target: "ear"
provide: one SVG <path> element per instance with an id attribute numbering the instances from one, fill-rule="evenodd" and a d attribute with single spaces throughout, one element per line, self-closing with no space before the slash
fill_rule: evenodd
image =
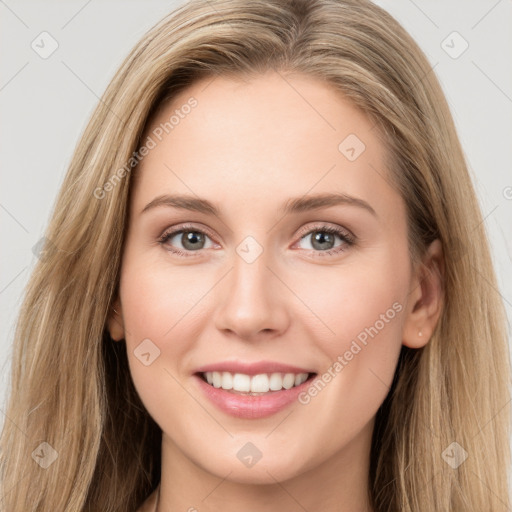
<path id="1" fill-rule="evenodd" d="M 111 338 L 115 341 L 119 341 L 123 339 L 125 335 L 124 324 L 122 314 L 122 309 L 121 304 L 119 299 L 117 298 L 113 303 L 109 311 L 109 315 L 107 321 L 107 325 Z"/>
<path id="2" fill-rule="evenodd" d="M 403 333 L 403 345 L 416 349 L 425 346 L 429 341 L 441 315 L 443 304 L 443 293 L 444 271 L 443 249 L 440 240 L 436 239 L 429 246 L 421 262 L 417 265 L 412 278 L 407 311 Z"/>

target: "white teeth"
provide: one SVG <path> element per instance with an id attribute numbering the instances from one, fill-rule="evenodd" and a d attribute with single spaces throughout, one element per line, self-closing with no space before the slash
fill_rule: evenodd
<path id="1" fill-rule="evenodd" d="M 282 374 L 284 373 L 260 374 L 252 376 L 240 373 L 220 372 L 215 371 L 203 373 L 207 382 L 217 388 L 221 388 L 241 392 L 264 393 L 271 391 L 278 391 L 282 389 L 288 389 L 301 384 L 306 381 L 308 377 L 308 373 L 302 373 L 298 374 L 290 373 Z"/>
<path id="2" fill-rule="evenodd" d="M 295 375 L 291 373 L 286 373 L 283 379 L 283 386 L 285 389 L 289 389 L 293 387 L 294 386 L 295 376 Z"/>
<path id="3" fill-rule="evenodd" d="M 247 375 L 243 374 L 236 373 L 233 377 L 233 381 L 232 388 L 238 391 L 246 392 L 250 391 L 251 383 L 251 377 Z M 224 371 L 223 375 L 226 373 Z"/>
<path id="4" fill-rule="evenodd" d="M 252 377 L 251 382 L 251 392 L 267 392 L 269 389 L 269 379 L 267 375 L 265 374 L 260 374 Z"/>
<path id="5" fill-rule="evenodd" d="M 221 373 L 213 371 L 215 372 L 212 373 L 213 385 L 213 386 L 217 388 L 221 387 L 221 383 L 222 379 Z"/>
<path id="6" fill-rule="evenodd" d="M 224 389 L 228 390 L 233 388 L 233 378 L 232 374 L 225 372 L 222 373 L 222 378 L 221 387 Z"/>
<path id="7" fill-rule="evenodd" d="M 270 380 L 269 384 L 270 390 L 274 390 L 274 391 L 282 389 L 283 386 L 282 377 L 280 373 L 273 373 L 270 378 Z"/>

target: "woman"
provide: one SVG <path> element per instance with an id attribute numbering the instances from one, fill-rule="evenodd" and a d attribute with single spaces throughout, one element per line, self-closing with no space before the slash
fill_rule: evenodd
<path id="1" fill-rule="evenodd" d="M 1 442 L 4 510 L 295 510 L 428 511 L 505 510 L 508 506 L 509 367 L 503 308 L 493 289 L 495 279 L 481 216 L 446 101 L 424 55 L 396 21 L 375 5 L 364 1 L 227 1 L 187 3 L 152 29 L 126 59 L 107 90 L 77 148 L 46 235 L 52 246 L 33 273 L 16 332 L 11 398 Z"/>

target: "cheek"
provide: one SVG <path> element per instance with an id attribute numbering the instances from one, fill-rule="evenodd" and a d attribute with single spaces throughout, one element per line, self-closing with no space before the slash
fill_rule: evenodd
<path id="1" fill-rule="evenodd" d="M 319 317 L 308 315 L 311 319 L 309 324 L 310 336 L 326 357 L 318 388 L 324 399 L 315 400 L 318 404 L 325 399 L 335 403 L 344 404 L 344 410 L 339 412 L 341 422 L 348 411 L 358 411 L 361 420 L 370 418 L 380 406 L 392 382 L 402 343 L 402 330 L 408 286 L 407 252 L 404 248 L 402 261 L 392 250 L 385 251 L 371 264 L 361 261 L 335 270 L 329 269 L 323 279 L 302 280 L 302 286 L 297 282 L 295 288 L 310 308 Z M 313 283 L 326 283 L 321 288 Z M 310 399 L 305 395 L 304 404 Z M 325 385 L 329 390 L 323 391 Z"/>
<path id="2" fill-rule="evenodd" d="M 170 439 L 177 440 L 181 446 L 188 447 L 200 444 L 199 440 L 211 439 L 212 425 L 207 421 L 197 421 L 204 417 L 204 410 L 193 397 L 188 389 L 189 370 L 191 366 L 189 358 L 205 326 L 205 319 L 211 318 L 205 310 L 209 298 L 205 296 L 215 283 L 215 277 L 205 272 L 201 274 L 194 265 L 177 267 L 139 258 L 126 258 L 121 274 L 120 292 L 125 326 L 125 336 L 130 371 L 135 388 L 149 414 Z M 146 365 L 140 358 L 141 352 L 158 353 L 157 357 L 150 357 L 150 364 Z M 145 343 L 144 351 L 138 349 Z"/>
<path id="3" fill-rule="evenodd" d="M 123 266 L 121 276 L 120 291 L 125 329 L 125 337 L 130 370 L 135 386 L 145 405 L 153 418 L 171 417 L 172 410 L 185 406 L 190 399 L 178 383 L 189 377 L 185 374 L 189 354 L 199 336 L 205 316 L 201 299 L 211 286 L 203 279 L 199 279 L 192 266 L 172 269 L 147 262 L 128 261 Z M 167 399 L 173 397 L 172 401 Z"/>
<path id="4" fill-rule="evenodd" d="M 349 348 L 345 343 L 358 339 L 362 344 L 369 339 L 378 335 L 385 338 L 386 333 L 393 334 L 392 338 L 401 332 L 402 312 L 405 308 L 403 303 L 407 293 L 407 278 L 406 271 L 402 271 L 390 260 L 383 258 L 372 265 L 360 263 L 334 269 L 323 269 L 315 274 L 310 274 L 308 279 L 297 279 L 294 289 L 315 316 L 307 315 L 312 318 L 310 326 L 316 325 L 317 334 L 322 331 L 322 336 L 316 335 L 317 340 L 325 345 L 325 352 L 334 355 L 341 349 Z"/>
<path id="5" fill-rule="evenodd" d="M 142 337 L 152 339 L 156 344 L 167 349 L 173 347 L 180 348 L 179 340 L 183 338 L 182 334 L 185 330 L 190 338 L 191 330 L 197 327 L 198 312 L 202 309 L 199 302 L 208 289 L 207 276 L 199 276 L 193 266 L 172 268 L 172 266 L 153 265 L 149 261 L 146 265 L 127 264 L 121 276 L 121 294 L 125 326 L 133 343 Z"/>

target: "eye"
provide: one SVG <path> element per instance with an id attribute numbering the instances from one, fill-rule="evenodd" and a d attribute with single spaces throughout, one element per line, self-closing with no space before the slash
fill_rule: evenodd
<path id="1" fill-rule="evenodd" d="M 325 225 L 321 225 L 302 229 L 299 235 L 300 239 L 296 245 L 302 245 L 305 241 L 309 247 L 298 247 L 310 251 L 316 256 L 327 256 L 337 254 L 346 250 L 355 243 L 355 237 L 348 231 L 340 227 L 336 227 Z M 198 256 L 201 250 L 212 248 L 214 244 L 211 237 L 205 230 L 189 225 L 171 228 L 163 233 L 158 241 L 166 250 L 185 257 L 194 256 Z"/>
<path id="2" fill-rule="evenodd" d="M 210 238 L 206 232 L 200 229 L 193 227 L 181 226 L 181 227 L 168 230 L 158 240 L 160 244 L 170 251 L 183 256 L 193 256 L 192 252 L 197 252 L 203 249 L 211 248 L 213 244 Z"/>
<path id="3" fill-rule="evenodd" d="M 303 249 L 315 251 L 316 255 L 322 256 L 340 253 L 355 243 L 355 237 L 347 231 L 341 228 L 337 228 L 332 226 L 322 225 L 311 228 L 304 234 L 302 234 L 299 243 L 306 241 L 309 247 L 300 247 Z M 337 238 L 340 242 L 336 244 Z"/>

